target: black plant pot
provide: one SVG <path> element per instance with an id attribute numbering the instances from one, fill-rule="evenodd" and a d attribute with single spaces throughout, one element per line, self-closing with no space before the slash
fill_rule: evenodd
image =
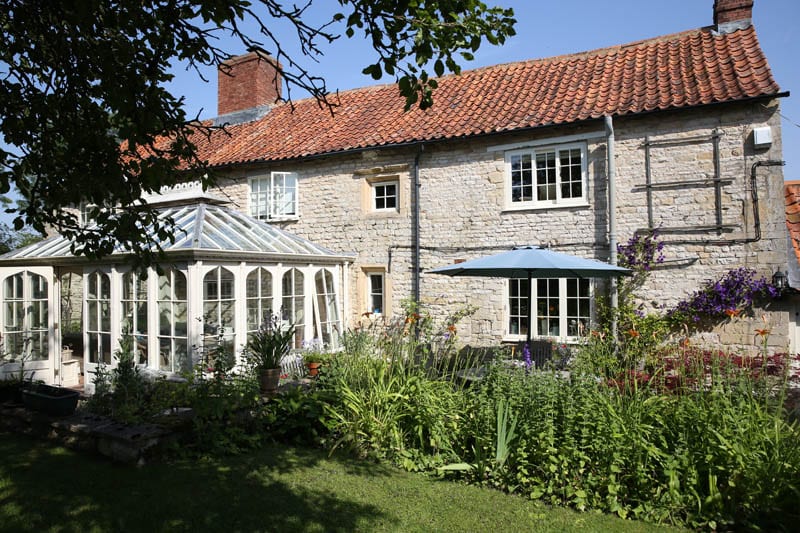
<path id="1" fill-rule="evenodd" d="M 79 392 L 69 389 L 42 384 L 38 384 L 22 391 L 23 404 L 29 409 L 55 416 L 66 416 L 72 414 L 76 409 L 80 394 Z"/>

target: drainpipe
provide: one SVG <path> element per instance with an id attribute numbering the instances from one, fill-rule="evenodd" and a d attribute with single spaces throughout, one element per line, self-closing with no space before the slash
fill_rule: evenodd
<path id="1" fill-rule="evenodd" d="M 420 158 L 424 149 L 424 144 L 419 144 L 417 153 L 414 159 L 414 165 L 413 169 L 411 198 L 413 206 L 412 215 L 412 246 L 413 250 L 412 257 L 412 294 L 413 298 L 416 303 L 420 303 L 420 206 L 419 202 L 420 194 Z"/>
<path id="2" fill-rule="evenodd" d="M 759 202 L 757 188 L 757 178 L 756 174 L 759 167 L 784 166 L 786 161 L 776 160 L 761 160 L 753 163 L 751 167 L 750 183 L 753 212 L 754 232 L 754 237 L 746 240 L 749 242 L 757 242 L 762 238 L 759 209 Z"/>
<path id="3" fill-rule="evenodd" d="M 616 266 L 617 264 L 617 239 L 616 216 L 616 187 L 615 178 L 616 174 L 615 159 L 615 138 L 612 117 L 608 115 L 604 117 L 607 140 L 607 154 L 608 158 L 607 169 L 608 199 L 608 223 L 610 264 Z M 618 307 L 618 301 L 617 280 L 611 277 L 610 292 L 610 303 L 612 310 L 612 335 L 615 340 L 617 336 L 617 321 L 615 312 Z"/>

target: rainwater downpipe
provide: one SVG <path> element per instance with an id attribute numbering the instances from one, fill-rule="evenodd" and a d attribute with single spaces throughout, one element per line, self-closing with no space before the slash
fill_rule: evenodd
<path id="1" fill-rule="evenodd" d="M 616 194 L 616 187 L 615 178 L 616 174 L 615 159 L 615 138 L 612 117 L 608 115 L 604 117 L 607 142 L 607 154 L 608 158 L 607 169 L 608 193 L 608 220 L 610 264 L 616 266 L 617 262 Z M 617 339 L 617 323 L 616 310 L 618 307 L 618 299 L 617 280 L 612 277 L 610 281 L 610 303 L 612 311 L 612 318 L 611 331 L 613 339 Z"/>
<path id="2" fill-rule="evenodd" d="M 414 160 L 412 180 L 412 202 L 413 206 L 412 215 L 412 246 L 413 250 L 412 259 L 412 295 L 415 303 L 419 303 L 421 295 L 420 286 L 420 207 L 419 198 L 420 200 L 420 158 L 424 150 L 424 144 L 420 143 L 416 154 Z"/>

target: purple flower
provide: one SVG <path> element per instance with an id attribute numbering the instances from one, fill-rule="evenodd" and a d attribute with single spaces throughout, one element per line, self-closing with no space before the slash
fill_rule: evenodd
<path id="1" fill-rule="evenodd" d="M 708 282 L 686 299 L 678 303 L 667 315 L 682 314 L 697 323 L 704 317 L 721 317 L 731 310 L 750 307 L 757 298 L 775 298 L 779 293 L 766 278 L 756 278 L 756 271 L 745 268 L 739 268 L 730 271 L 717 280 Z"/>
<path id="2" fill-rule="evenodd" d="M 523 348 L 523 360 L 527 371 L 532 367 L 531 353 L 530 355 L 529 345 L 526 343 Z"/>

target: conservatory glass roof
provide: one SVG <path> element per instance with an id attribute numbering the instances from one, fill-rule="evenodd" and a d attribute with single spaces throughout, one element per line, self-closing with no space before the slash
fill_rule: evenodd
<path id="1" fill-rule="evenodd" d="M 157 241 L 166 253 L 184 252 L 229 253 L 268 255 L 277 257 L 312 256 L 321 258 L 340 259 L 349 258 L 349 254 L 339 254 L 267 223 L 226 207 L 201 203 L 201 204 L 175 206 L 160 210 L 160 219 L 171 217 L 175 223 L 174 244 L 168 240 Z M 55 236 L 27 247 L 12 251 L 0 256 L 0 260 L 15 260 L 72 257 L 69 240 L 61 236 Z M 115 254 L 125 252 L 118 250 Z"/>

